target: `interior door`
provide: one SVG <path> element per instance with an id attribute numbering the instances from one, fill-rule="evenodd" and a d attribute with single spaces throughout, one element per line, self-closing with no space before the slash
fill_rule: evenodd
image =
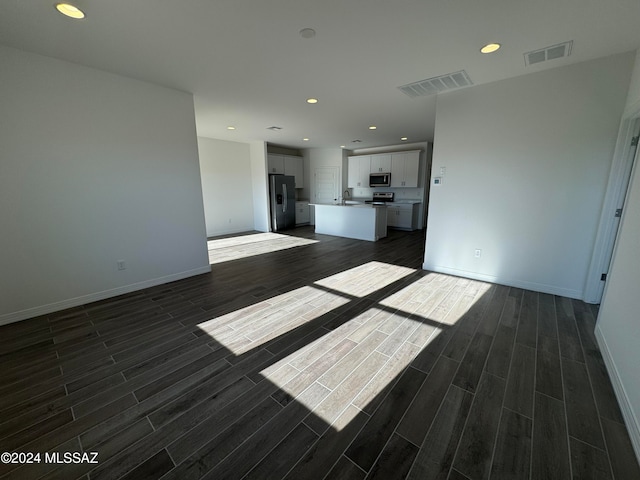
<path id="1" fill-rule="evenodd" d="M 616 209 L 613 220 L 613 224 L 611 240 L 611 245 L 607 252 L 606 259 L 606 268 L 602 274 L 608 274 L 613 254 L 613 252 L 622 214 L 628 191 L 632 171 L 634 163 L 637 162 L 640 150 L 638 147 L 638 140 L 640 137 L 640 125 L 639 125 L 634 137 L 632 148 L 629 155 L 632 159 L 621 181 L 622 183 Z M 601 296 L 604 289 L 604 284 L 602 286 Z"/>
<path id="2" fill-rule="evenodd" d="M 338 201 L 340 188 L 339 182 L 340 182 L 339 167 L 319 167 L 314 170 L 312 196 L 314 203 L 325 204 L 333 204 Z M 313 206 L 310 207 L 310 223 L 315 226 L 315 210 Z"/>
<path id="3" fill-rule="evenodd" d="M 608 272 L 613 254 L 616 239 L 634 163 L 639 155 L 638 139 L 640 138 L 640 119 L 634 119 L 628 128 L 629 141 L 623 155 L 620 155 L 620 160 L 614 159 L 614 165 L 611 172 L 600 225 L 596 241 L 596 245 L 585 288 L 584 301 L 588 303 L 600 303 L 603 293 Z"/>
<path id="4" fill-rule="evenodd" d="M 314 193 L 315 203 L 328 204 L 332 204 L 337 202 L 340 196 L 339 177 L 339 171 L 338 167 L 319 167 L 315 169 L 314 176 Z"/>

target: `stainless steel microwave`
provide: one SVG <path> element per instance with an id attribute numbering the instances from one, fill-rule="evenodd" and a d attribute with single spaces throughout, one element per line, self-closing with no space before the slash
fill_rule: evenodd
<path id="1" fill-rule="evenodd" d="M 391 173 L 370 173 L 369 183 L 370 187 L 390 187 L 390 179 Z"/>

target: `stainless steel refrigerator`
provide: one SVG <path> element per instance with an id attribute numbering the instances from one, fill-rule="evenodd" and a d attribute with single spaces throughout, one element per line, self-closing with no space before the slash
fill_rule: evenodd
<path id="1" fill-rule="evenodd" d="M 295 227 L 295 182 L 293 176 L 279 175 L 270 175 L 270 203 L 272 226 L 273 232 Z"/>

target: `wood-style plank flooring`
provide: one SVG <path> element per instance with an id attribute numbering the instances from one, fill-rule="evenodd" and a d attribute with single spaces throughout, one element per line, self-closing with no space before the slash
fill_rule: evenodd
<path id="1" fill-rule="evenodd" d="M 318 235 L 309 226 L 280 235 L 243 236 L 241 242 L 211 243 L 212 273 L 0 327 L 0 451 L 41 453 L 40 464 L 0 464 L 0 478 L 47 479 L 353 479 L 640 479 L 639 468 L 593 334 L 596 312 L 593 307 L 571 299 L 421 271 L 425 232 L 395 232 L 375 243 Z M 44 462 L 44 452 L 98 452 L 97 464 Z"/>

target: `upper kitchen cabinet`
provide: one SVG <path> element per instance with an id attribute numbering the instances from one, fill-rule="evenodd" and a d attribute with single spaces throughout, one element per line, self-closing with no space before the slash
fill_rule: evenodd
<path id="1" fill-rule="evenodd" d="M 284 160 L 283 155 L 275 154 L 268 154 L 268 174 L 284 174 Z"/>
<path id="2" fill-rule="evenodd" d="M 391 153 L 391 187 L 418 187 L 419 180 L 418 176 L 419 170 L 419 161 L 420 151 L 410 151 L 406 152 Z"/>
<path id="3" fill-rule="evenodd" d="M 284 175 L 284 160 L 283 155 L 277 155 L 270 153 L 267 157 L 267 165 L 270 174 L 275 173 L 275 174 Z"/>
<path id="4" fill-rule="evenodd" d="M 284 163 L 284 171 L 285 175 L 291 175 L 295 177 L 295 188 L 304 188 L 303 177 L 303 161 L 302 157 L 283 155 Z"/>
<path id="5" fill-rule="evenodd" d="M 269 153 L 267 161 L 268 169 L 268 174 L 281 174 L 295 176 L 295 188 L 304 188 L 303 163 L 302 157 L 296 156 L 277 154 L 273 154 Z"/>
<path id="6" fill-rule="evenodd" d="M 369 187 L 369 177 L 371 170 L 371 156 L 367 155 L 363 155 L 359 156 L 354 156 L 348 157 L 348 188 L 360 188 Z"/>
<path id="7" fill-rule="evenodd" d="M 371 156 L 370 173 L 387 173 L 392 171 L 392 154 L 376 154 Z"/>

